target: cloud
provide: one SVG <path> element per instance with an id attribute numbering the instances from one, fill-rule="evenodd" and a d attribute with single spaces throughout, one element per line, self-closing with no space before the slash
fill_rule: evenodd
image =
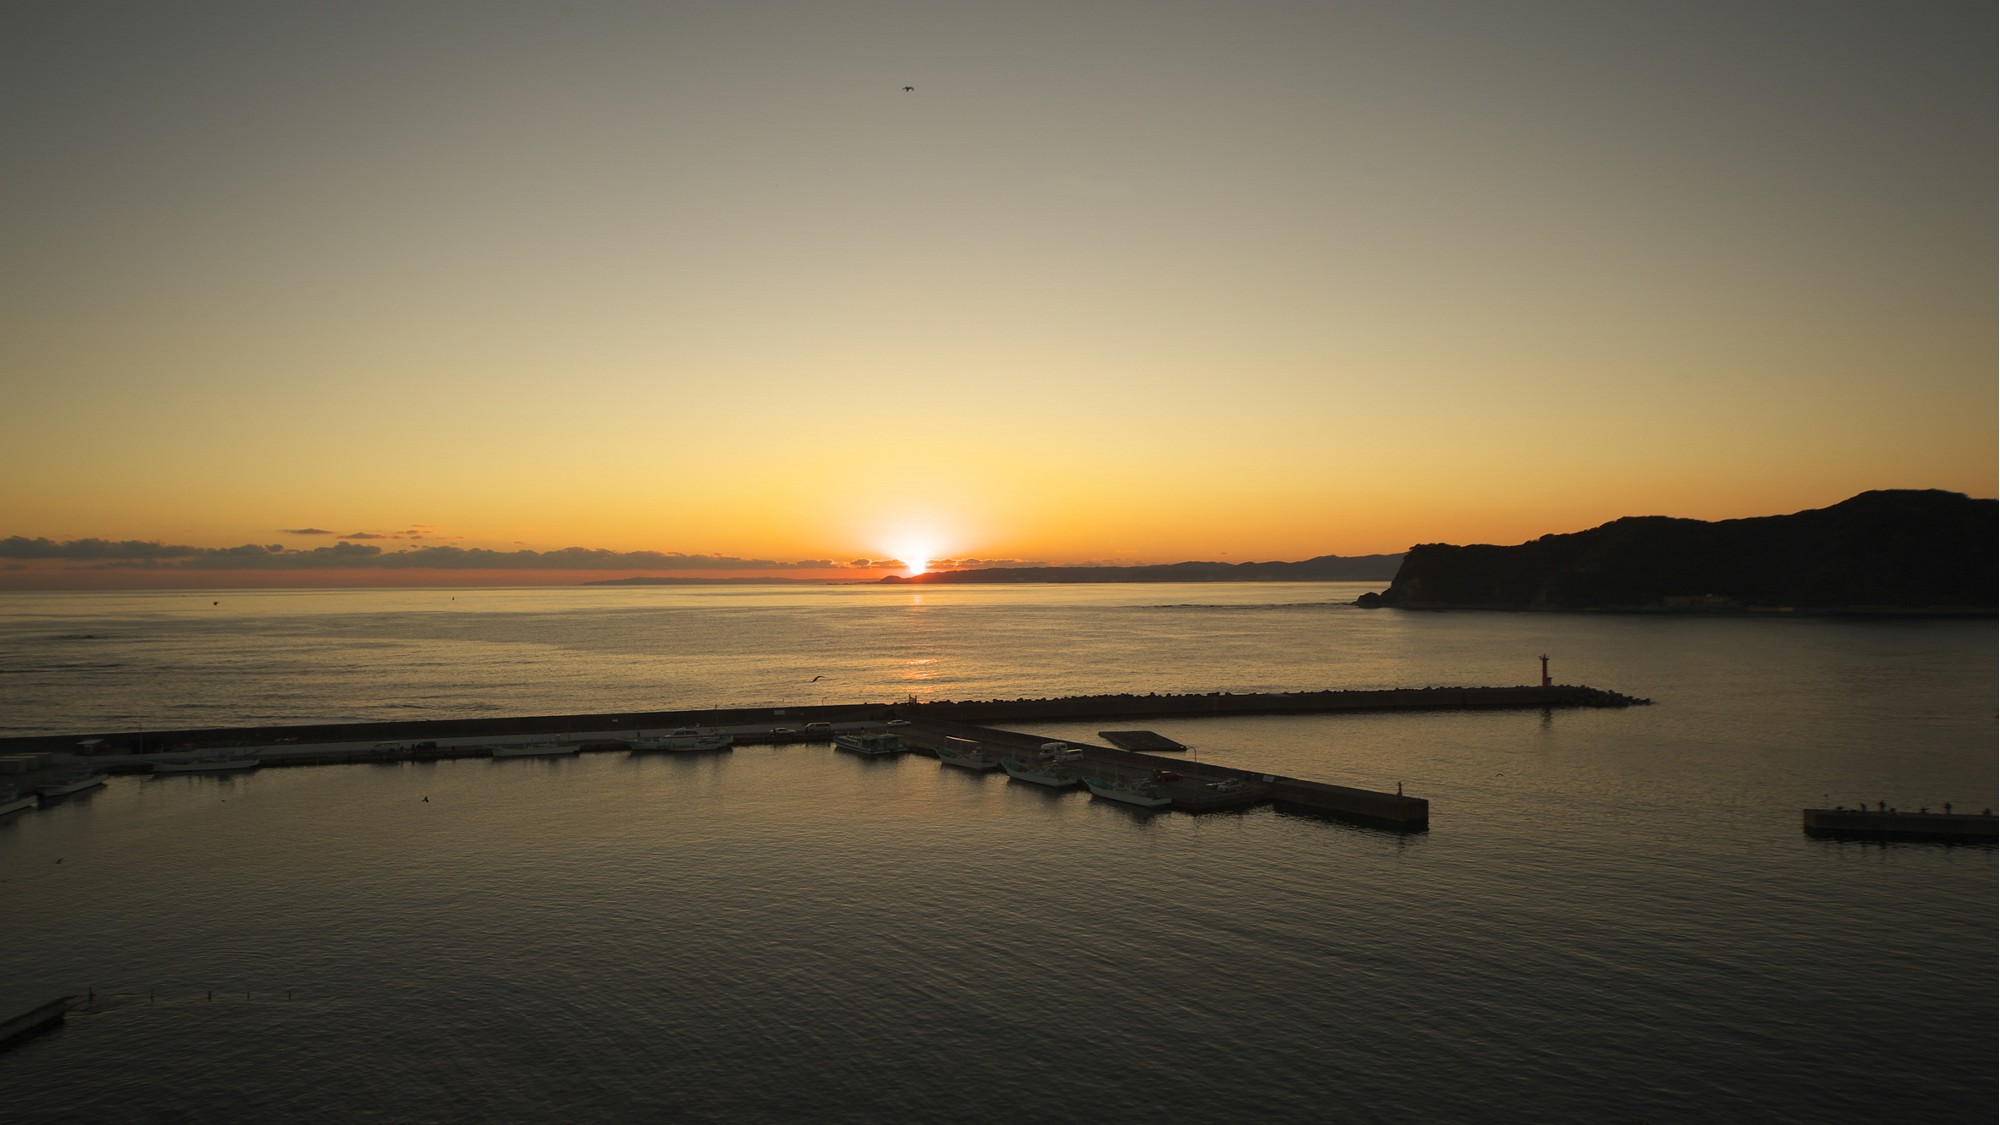
<path id="1" fill-rule="evenodd" d="M 281 534 L 296 536 L 327 536 L 335 534 L 329 530 L 314 528 L 301 528 L 297 529 L 280 529 Z"/>
<path id="2" fill-rule="evenodd" d="M 389 538 L 388 536 L 379 533 L 363 532 L 356 532 L 339 537 L 345 540 L 377 540 Z"/>
<path id="3" fill-rule="evenodd" d="M 176 569 L 318 569 L 373 568 L 418 570 L 746 571 L 784 571 L 842 569 L 842 565 L 825 559 L 790 561 L 648 551 L 612 551 L 607 549 L 575 547 L 546 551 L 526 549 L 510 551 L 437 545 L 385 551 L 382 547 L 351 540 L 391 538 L 373 533 L 359 533 L 332 545 L 297 550 L 278 544 L 209 548 L 141 541 L 74 540 L 66 542 L 16 536 L 0 539 L 0 559 L 69 561 L 100 567 L 130 567 Z"/>

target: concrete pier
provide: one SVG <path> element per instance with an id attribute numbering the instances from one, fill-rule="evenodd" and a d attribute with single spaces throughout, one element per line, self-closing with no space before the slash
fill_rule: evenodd
<path id="1" fill-rule="evenodd" d="M 1989 811 L 1982 814 L 1951 813 L 1922 811 L 1911 813 L 1892 809 L 1875 811 L 1864 809 L 1808 809 L 1803 810 L 1803 829 L 1808 835 L 1863 838 L 1925 840 L 1994 844 L 2000 841 L 2000 820 Z"/>
<path id="2" fill-rule="evenodd" d="M 1084 752 L 1080 772 L 1115 775 L 1169 776 L 1156 783 L 1160 792 L 1172 798 L 1171 810 L 1195 813 L 1231 810 L 1269 803 L 1284 811 L 1313 815 L 1399 832 L 1420 832 L 1428 830 L 1428 800 L 1331 784 L 1072 741 L 1066 744 Z M 904 729 L 904 741 L 913 751 L 934 753 L 930 745 L 949 737 L 974 740 L 998 756 L 1032 756 L 1049 738 L 1036 734 L 959 723 L 923 722 Z"/>
<path id="3" fill-rule="evenodd" d="M 54 1028 L 63 1022 L 74 997 L 64 996 L 47 1002 L 27 1012 L 0 1022 L 0 1050 L 10 1048 L 44 1031 Z"/>

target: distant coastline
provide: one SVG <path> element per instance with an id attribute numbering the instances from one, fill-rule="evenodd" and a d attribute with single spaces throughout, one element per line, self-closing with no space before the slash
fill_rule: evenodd
<path id="1" fill-rule="evenodd" d="M 1405 556 L 1398 554 L 1346 557 L 1331 555 L 1295 562 L 1197 562 L 1128 566 L 1061 566 L 986 568 L 931 571 L 911 576 L 892 575 L 879 580 L 881 584 L 1258 582 L 1388 581 L 1398 573 Z"/>
<path id="2" fill-rule="evenodd" d="M 739 585 L 980 584 L 1077 584 L 1098 583 L 1391 581 L 1397 574 L 1405 557 L 1399 554 L 1346 557 L 1331 555 L 1295 562 L 1189 562 L 1124 566 L 1036 566 L 953 569 L 861 580 L 716 577 L 632 577 L 582 582 L 587 586 Z"/>

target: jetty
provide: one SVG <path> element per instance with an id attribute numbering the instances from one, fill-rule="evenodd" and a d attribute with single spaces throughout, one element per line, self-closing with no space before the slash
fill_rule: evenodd
<path id="1" fill-rule="evenodd" d="M 1891 840 L 1922 840 L 1994 844 L 2000 841 L 2000 821 L 1989 808 L 1980 814 L 1935 812 L 1924 809 L 1912 813 L 1890 808 L 1871 809 L 1838 807 L 1834 809 L 1803 809 L 1803 830 L 1811 836 Z"/>
<path id="2" fill-rule="evenodd" d="M 1546 683 L 1520 687 L 1441 687 L 1265 693 L 1110 694 L 1037 699 L 871 703 L 660 711 L 93 733 L 0 738 L 0 781 L 26 786 L 81 767 L 112 774 L 141 774 L 201 757 L 259 769 L 495 757 L 528 742 L 561 744 L 581 752 L 628 751 L 648 733 L 689 727 L 728 736 L 738 745 L 828 742 L 838 735 L 880 734 L 893 729 L 911 749 L 932 753 L 950 737 L 970 739 L 1008 756 L 1037 753 L 1047 739 L 1022 730 L 1042 722 L 1415 711 L 1502 710 L 1627 707 L 1651 701 L 1599 689 Z M 1174 811 L 1209 812 L 1269 803 L 1283 811 L 1325 816 L 1397 831 L 1427 830 L 1427 800 L 1224 766 L 1152 756 L 1187 748 L 1150 730 L 1100 731 L 1111 746 L 1074 745 L 1093 777 L 1144 779 L 1169 796 Z"/>
<path id="3" fill-rule="evenodd" d="M 26 1012 L 0 1021 L 0 1050 L 11 1048 L 36 1035 L 62 1024 L 75 998 L 71 996 L 63 996 L 49 1001 Z"/>

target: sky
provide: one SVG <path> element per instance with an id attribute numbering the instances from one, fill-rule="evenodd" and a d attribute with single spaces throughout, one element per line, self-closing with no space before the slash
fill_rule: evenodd
<path id="1" fill-rule="evenodd" d="M 1398 552 L 1417 542 L 1518 542 L 1644 513 L 1716 520 L 1820 508 L 1875 487 L 1996 494 L 1996 16 L 1992 3 L 1702 0 L 779 2 L 9 1 L 0 23 L 0 586 L 245 581 L 552 581 L 630 573 L 874 577 L 893 566 L 1280 559 Z"/>

